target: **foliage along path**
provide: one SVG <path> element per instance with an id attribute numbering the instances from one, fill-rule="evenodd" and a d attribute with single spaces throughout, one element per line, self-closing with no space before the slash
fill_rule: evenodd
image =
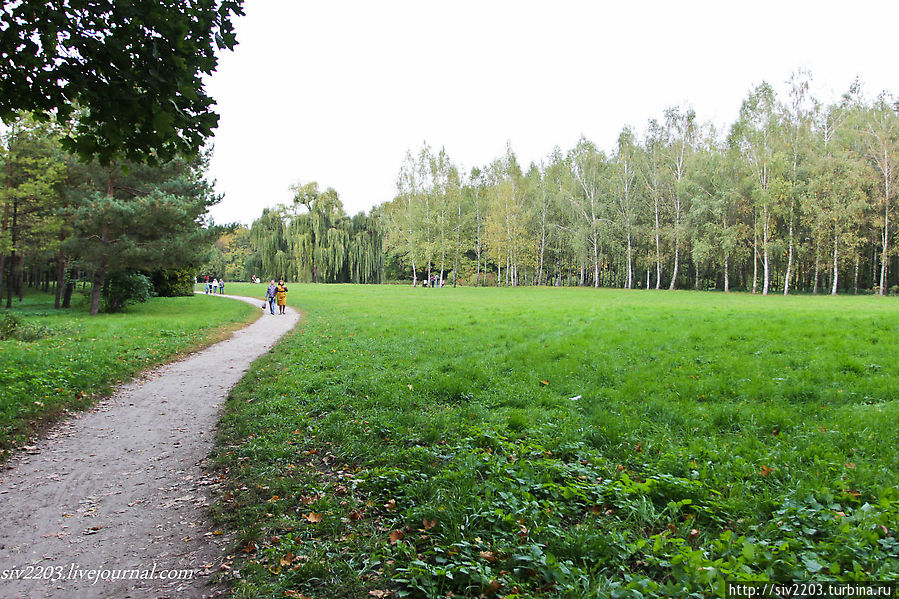
<path id="1" fill-rule="evenodd" d="M 290 307 L 284 317 L 268 313 L 228 339 L 180 361 L 150 371 L 93 408 L 70 419 L 5 466 L 0 479 L 0 597 L 201 597 L 217 594 L 205 575 L 216 569 L 223 539 L 210 526 L 207 517 L 209 479 L 204 468 L 221 406 L 230 388 L 241 378 L 253 360 L 267 352 L 300 318 Z M 190 569 L 193 580 L 100 580 L 87 570 L 154 570 L 157 578 L 162 571 Z M 258 299 L 225 296 L 260 305 Z"/>

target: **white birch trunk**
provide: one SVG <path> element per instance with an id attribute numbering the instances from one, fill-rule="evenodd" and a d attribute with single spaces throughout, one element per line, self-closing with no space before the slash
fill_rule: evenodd
<path id="1" fill-rule="evenodd" d="M 784 281 L 784 289 L 783 293 L 785 296 L 789 293 L 791 273 L 792 273 L 793 251 L 794 223 L 793 220 L 792 207 L 791 205 L 791 211 L 789 223 L 789 233 L 788 256 L 787 266 Z"/>
<path id="2" fill-rule="evenodd" d="M 482 251 L 481 242 L 481 220 L 478 188 L 475 186 L 475 198 L 476 220 L 476 274 L 475 285 L 480 286 L 481 253 Z M 485 264 L 484 275 L 485 280 L 484 283 L 486 286 L 486 266 Z"/>
<path id="3" fill-rule="evenodd" d="M 763 295 L 767 295 L 769 290 L 770 278 L 769 255 L 768 249 L 769 229 L 769 217 L 766 204 L 763 208 L 763 278 Z"/>
<path id="4" fill-rule="evenodd" d="M 838 287 L 839 267 L 839 241 L 836 229 L 834 235 L 834 243 L 833 266 L 833 282 L 831 295 L 836 295 Z"/>
<path id="5" fill-rule="evenodd" d="M 661 281 L 661 272 L 662 268 L 661 261 L 660 238 L 660 228 L 659 205 L 658 199 L 654 197 L 655 225 L 655 236 L 656 258 L 656 280 L 655 289 L 660 289 Z"/>
<path id="6" fill-rule="evenodd" d="M 758 239 L 757 224 L 754 228 L 753 251 L 753 275 L 752 292 L 753 294 L 757 293 L 758 265 Z"/>
<path id="7" fill-rule="evenodd" d="M 729 258 L 726 254 L 724 260 L 724 292 L 729 294 Z"/>
<path id="8" fill-rule="evenodd" d="M 889 197 L 888 194 L 885 201 L 884 218 L 884 225 L 882 233 L 882 249 L 880 278 L 879 291 L 879 295 L 884 297 L 885 291 L 888 257 L 889 225 Z M 884 186 L 887 194 L 889 193 L 889 185 Z"/>
<path id="9" fill-rule="evenodd" d="M 679 230 L 681 214 L 681 204 L 679 198 L 675 202 L 675 241 L 674 262 L 671 282 L 668 290 L 674 290 L 676 287 L 676 283 L 679 267 L 679 249 L 680 235 Z"/>
<path id="10" fill-rule="evenodd" d="M 816 242 L 815 255 L 814 272 L 813 295 L 817 295 L 818 291 L 819 284 L 820 266 L 820 238 L 816 238 Z"/>

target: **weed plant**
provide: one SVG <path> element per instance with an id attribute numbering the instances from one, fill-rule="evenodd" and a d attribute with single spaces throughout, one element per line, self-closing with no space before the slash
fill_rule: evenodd
<path id="1" fill-rule="evenodd" d="M 217 455 L 223 481 L 216 507 L 218 519 L 237 531 L 235 596 L 354 597 L 703 597 L 723 595 L 725 580 L 899 580 L 899 456 L 896 451 L 899 436 L 899 305 L 893 299 L 866 297 L 765 297 L 736 294 L 529 288 L 507 289 L 427 289 L 392 286 L 291 285 L 288 299 L 305 313 L 298 329 L 255 365 L 231 395 L 220 430 Z M 265 286 L 230 285 L 228 292 L 262 295 Z"/>

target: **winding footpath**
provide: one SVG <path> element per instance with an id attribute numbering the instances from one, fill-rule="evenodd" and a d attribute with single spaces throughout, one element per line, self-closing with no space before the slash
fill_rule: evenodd
<path id="1" fill-rule="evenodd" d="M 300 320 L 297 312 L 289 308 L 286 315 L 270 315 L 266 308 L 263 316 L 228 339 L 166 366 L 158 367 L 119 389 L 114 395 L 55 427 L 49 434 L 0 469 L 0 598 L 192 598 L 220 596 L 224 589 L 211 584 L 210 575 L 220 568 L 226 536 L 213 528 L 208 516 L 209 486 L 214 484 L 207 463 L 220 411 L 228 393 L 256 359 L 264 354 Z M 233 296 L 222 296 L 252 303 L 258 308 L 262 300 Z"/>

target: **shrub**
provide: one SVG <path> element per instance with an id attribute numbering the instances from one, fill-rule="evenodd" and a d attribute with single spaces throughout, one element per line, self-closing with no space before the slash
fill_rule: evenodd
<path id="1" fill-rule="evenodd" d="M 163 269 L 155 271 L 150 275 L 154 292 L 161 297 L 193 296 L 194 276 L 192 271 L 183 269 Z"/>
<path id="2" fill-rule="evenodd" d="M 15 333 L 21 324 L 21 319 L 10 313 L 6 313 L 0 323 L 0 340 L 5 340 L 15 338 Z"/>
<path id="3" fill-rule="evenodd" d="M 0 340 L 16 339 L 22 341 L 34 341 L 52 335 L 54 331 L 50 327 L 40 324 L 24 321 L 19 317 L 10 313 L 6 313 L 0 323 Z"/>
<path id="4" fill-rule="evenodd" d="M 128 303 L 143 303 L 149 299 L 152 286 L 149 277 L 138 273 L 117 272 L 108 274 L 104 282 L 102 294 L 104 312 L 121 312 Z"/>

